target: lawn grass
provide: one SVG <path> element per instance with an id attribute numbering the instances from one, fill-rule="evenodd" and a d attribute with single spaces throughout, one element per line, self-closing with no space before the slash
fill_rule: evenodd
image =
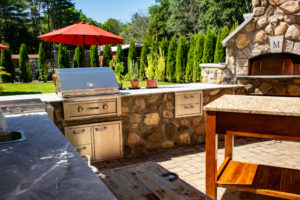
<path id="1" fill-rule="evenodd" d="M 45 83 L 41 82 L 37 82 L 39 83 L 0 83 L 0 86 L 4 88 L 4 90 L 0 92 L 0 96 L 13 95 L 32 94 L 52 93 L 56 92 L 55 91 L 54 83 L 52 82 Z M 130 87 L 130 82 L 128 81 L 124 81 L 123 84 L 123 88 L 127 88 Z M 170 85 L 174 83 L 164 82 L 158 82 L 158 85 Z M 146 82 L 144 81 L 140 81 L 140 87 L 144 87 L 146 86 Z"/>

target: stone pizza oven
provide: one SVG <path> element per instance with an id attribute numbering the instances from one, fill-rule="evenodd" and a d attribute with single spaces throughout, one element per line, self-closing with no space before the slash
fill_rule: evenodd
<path id="1" fill-rule="evenodd" d="M 212 79 L 207 78 L 207 77 L 214 77 L 223 83 L 240 83 L 247 86 L 249 93 L 272 95 L 293 96 L 300 96 L 300 4 L 300 0 L 252 0 L 253 6 L 253 13 L 244 15 L 245 21 L 239 27 L 223 40 L 222 44 L 226 47 L 226 67 L 218 68 L 206 68 L 202 65 L 203 71 L 206 77 L 206 82 L 217 82 Z M 219 74 L 223 75 L 221 80 Z M 211 76 L 209 73 L 215 73 Z M 262 84 L 264 88 L 260 88 Z"/>

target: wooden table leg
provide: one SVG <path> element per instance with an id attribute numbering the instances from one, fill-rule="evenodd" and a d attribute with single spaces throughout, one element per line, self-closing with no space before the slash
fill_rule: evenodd
<path id="1" fill-rule="evenodd" d="M 234 136 L 232 135 L 225 135 L 225 158 L 227 157 L 231 158 L 229 159 L 231 160 L 233 156 L 233 152 Z"/>
<path id="2" fill-rule="evenodd" d="M 216 146 L 216 112 L 207 112 L 206 115 L 206 194 L 214 200 L 218 199 L 217 198 L 216 179 L 217 168 Z"/>

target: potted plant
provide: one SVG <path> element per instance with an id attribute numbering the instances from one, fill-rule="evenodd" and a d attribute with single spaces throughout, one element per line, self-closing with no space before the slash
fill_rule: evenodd
<path id="1" fill-rule="evenodd" d="M 155 65 L 156 67 L 157 61 L 158 60 L 156 60 L 154 55 L 148 54 L 147 56 L 148 66 L 147 66 L 145 74 L 146 74 L 147 80 L 146 78 L 147 88 L 157 88 L 157 76 L 155 72 L 156 72 Z"/>
<path id="2" fill-rule="evenodd" d="M 137 62 L 133 60 L 129 60 L 128 65 L 128 73 L 127 78 L 130 82 L 131 86 L 131 89 L 138 89 L 139 87 L 138 70 L 138 64 Z"/>
<path id="3" fill-rule="evenodd" d="M 119 89 L 123 89 L 122 78 L 123 78 L 122 73 L 124 70 L 124 66 L 123 62 L 119 62 L 121 63 L 116 63 L 115 66 L 115 72 L 114 70 L 116 78 L 119 85 Z"/>

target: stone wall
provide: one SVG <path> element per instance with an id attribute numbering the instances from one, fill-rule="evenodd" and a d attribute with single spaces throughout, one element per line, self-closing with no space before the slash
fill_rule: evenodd
<path id="1" fill-rule="evenodd" d="M 226 66 L 225 63 L 203 63 L 205 64 L 200 64 L 202 81 L 203 83 L 220 84 L 228 84 L 232 83 L 231 80 L 231 76 L 229 76 L 227 75 L 231 73 L 230 72 Z"/>
<path id="2" fill-rule="evenodd" d="M 300 78 L 291 78 L 293 77 L 285 78 L 254 78 L 247 77 L 243 78 L 238 78 L 238 84 L 242 84 L 245 85 L 245 93 L 248 94 L 264 95 L 273 96 L 285 96 L 300 97 Z"/>
<path id="3" fill-rule="evenodd" d="M 244 75 L 248 75 L 248 70 L 249 59 L 265 54 L 274 53 L 275 49 L 272 53 L 272 46 L 270 46 L 271 37 L 276 36 L 280 36 L 282 44 L 276 51 L 276 53 L 290 53 L 300 55 L 300 0 L 252 0 L 254 9 L 253 10 L 252 16 L 248 17 L 243 24 L 239 27 L 222 42 L 226 47 L 227 58 L 226 59 L 226 64 L 228 68 L 234 76 Z"/>
<path id="4" fill-rule="evenodd" d="M 175 118 L 175 93 L 164 93 L 162 94 L 134 95 L 122 96 L 122 115 L 118 117 L 112 117 L 101 119 L 94 119 L 69 122 L 64 121 L 62 102 L 54 102 L 50 104 L 54 107 L 54 121 L 58 128 L 64 133 L 64 127 L 69 126 L 93 123 L 99 123 L 107 121 L 122 120 L 123 143 L 124 153 L 125 156 L 133 156 L 139 154 L 162 150 L 163 149 L 173 148 L 177 146 L 181 146 L 199 144 L 205 142 L 205 120 L 204 115 L 200 116 L 180 118 Z M 203 103 L 204 105 L 218 98 L 224 94 L 244 94 L 244 87 L 236 87 L 234 88 L 207 90 L 203 90 Z"/>
<path id="5" fill-rule="evenodd" d="M 135 96 L 128 96 L 122 97 L 122 113 L 123 135 L 123 141 L 125 156 L 146 153 L 171 148 L 178 146 L 182 146 L 198 144 L 205 142 L 205 119 L 204 114 L 200 116 L 180 118 L 175 118 L 175 93 L 166 93 L 164 94 L 143 95 Z M 204 105 L 216 99 L 224 94 L 244 94 L 244 88 L 235 88 L 231 89 L 203 90 L 203 101 Z"/>

